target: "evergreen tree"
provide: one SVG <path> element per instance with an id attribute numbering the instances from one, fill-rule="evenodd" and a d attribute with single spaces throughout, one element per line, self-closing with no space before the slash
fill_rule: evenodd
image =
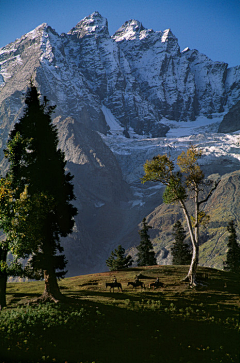
<path id="1" fill-rule="evenodd" d="M 240 271 L 240 245 L 237 243 L 236 226 L 235 222 L 233 220 L 228 223 L 227 229 L 230 234 L 228 238 L 228 242 L 227 247 L 228 245 L 227 258 L 224 267 L 224 269 L 230 271 L 239 273 Z"/>
<path id="2" fill-rule="evenodd" d="M 148 234 L 148 230 L 153 227 L 147 225 L 146 218 L 144 218 L 142 222 L 143 225 L 141 230 L 139 232 L 141 238 L 139 246 L 137 246 L 138 253 L 137 254 L 137 262 L 138 266 L 148 266 L 155 265 L 157 264 L 155 256 L 155 252 L 153 251 L 153 247 L 152 243 Z"/>
<path id="3" fill-rule="evenodd" d="M 21 276 L 29 277 L 29 271 L 28 266 L 23 267 L 19 260 L 28 256 L 36 245 L 38 245 L 37 241 L 42 239 L 42 229 L 44 225 L 45 216 L 52 207 L 52 200 L 44 195 L 42 194 L 29 197 L 26 185 L 23 192 L 16 199 L 16 190 L 12 189 L 12 185 L 9 176 L 0 178 L 0 228 L 5 234 L 4 239 L 1 239 L 0 244 L 0 309 L 6 305 L 6 286 L 8 276 Z M 7 255 L 10 251 L 14 258 L 7 262 Z"/>
<path id="4" fill-rule="evenodd" d="M 17 191 L 15 197 L 16 199 L 27 185 L 29 198 L 37 200 L 36 195 L 43 195 L 47 200 L 51 200 L 51 206 L 46 212 L 44 218 L 41 223 L 42 227 L 40 236 L 32 248 L 31 268 L 36 272 L 40 272 L 45 281 L 45 288 L 43 297 L 57 299 L 61 298 L 61 294 L 57 282 L 57 278 L 63 277 L 66 273 L 64 270 L 67 262 L 63 253 L 63 249 L 60 243 L 60 237 L 65 237 L 71 232 L 74 225 L 74 217 L 77 213 L 77 209 L 71 203 L 75 198 L 71 181 L 73 177 L 70 173 L 65 173 L 65 167 L 66 163 L 64 154 L 61 150 L 57 148 L 58 142 L 57 128 L 52 124 L 51 115 L 55 107 L 48 105 L 48 101 L 45 97 L 42 105 L 39 99 L 39 95 L 36 88 L 32 83 L 27 91 L 25 102 L 26 105 L 24 114 L 16 124 L 10 135 L 5 154 L 10 163 L 9 175 L 12 184 L 12 188 Z M 40 208 L 37 204 L 35 208 Z M 42 216 L 44 214 L 39 211 Z"/>
<path id="5" fill-rule="evenodd" d="M 190 264 L 191 260 L 191 253 L 188 245 L 184 243 L 184 240 L 186 236 L 186 233 L 180 221 L 178 221 L 174 224 L 173 229 L 173 234 L 172 232 L 175 241 L 172 248 L 171 247 L 172 257 L 173 255 L 172 264 L 175 265 L 185 265 Z"/>
<path id="6" fill-rule="evenodd" d="M 106 264 L 109 268 L 110 271 L 114 271 L 119 270 L 126 268 L 127 268 L 132 265 L 133 261 L 132 257 L 130 255 L 126 256 L 125 255 L 125 249 L 120 245 L 119 244 L 118 248 L 111 252 L 111 253 L 110 257 L 106 260 Z"/>

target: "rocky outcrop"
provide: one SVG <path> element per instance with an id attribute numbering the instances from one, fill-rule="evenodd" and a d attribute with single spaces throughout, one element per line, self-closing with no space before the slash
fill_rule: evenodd
<path id="1" fill-rule="evenodd" d="M 132 20 L 127 22 L 114 34 L 113 38 L 121 50 L 120 56 L 122 60 L 122 64 L 129 68 L 131 74 L 137 81 L 139 86 L 139 90 L 152 103 L 160 119 L 164 117 L 175 120 L 194 119 L 196 114 L 195 106 L 195 100 L 196 92 L 194 79 L 194 75 L 190 72 L 189 65 L 182 57 L 180 51 L 177 38 L 173 34 L 169 28 L 163 32 L 157 32 L 145 29 L 139 21 Z"/>
<path id="2" fill-rule="evenodd" d="M 240 130 L 240 101 L 238 101 L 229 111 L 224 117 L 222 121 L 219 126 L 218 132 L 221 133 L 225 133 L 234 132 Z"/>
<path id="3" fill-rule="evenodd" d="M 189 49 L 182 52 L 183 56 L 188 62 L 191 72 L 194 76 L 194 79 L 196 87 L 196 114 L 202 114 L 211 117 L 211 114 L 216 113 L 220 113 L 224 111 L 224 106 L 226 105 L 227 97 L 225 86 L 226 79 L 227 73 L 227 63 L 219 62 L 214 62 L 204 55 L 200 53 L 196 50 L 189 50 Z"/>

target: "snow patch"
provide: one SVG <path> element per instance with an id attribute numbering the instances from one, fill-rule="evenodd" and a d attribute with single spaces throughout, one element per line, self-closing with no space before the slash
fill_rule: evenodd
<path id="1" fill-rule="evenodd" d="M 170 129 L 166 135 L 168 137 L 182 137 L 191 135 L 195 135 L 200 133 L 204 133 L 212 132 L 216 133 L 218 130 L 219 125 L 224 117 L 225 113 L 220 113 L 222 114 L 214 114 L 212 119 L 210 119 L 204 116 L 198 116 L 196 120 L 194 121 L 171 121 L 166 119 L 162 119 L 161 122 L 162 123 L 170 127 Z"/>
<path id="2" fill-rule="evenodd" d="M 99 208 L 105 205 L 105 203 L 98 201 L 99 202 L 95 202 L 95 207 L 98 208 Z"/>
<path id="3" fill-rule="evenodd" d="M 187 47 L 184 49 L 183 50 L 181 53 L 184 53 L 190 50 L 190 49 L 191 48 Z"/>
<path id="4" fill-rule="evenodd" d="M 137 206 L 141 207 L 146 203 L 141 200 L 134 200 L 136 201 L 132 201 L 132 207 L 136 207 Z"/>
<path id="5" fill-rule="evenodd" d="M 107 106 L 102 105 L 101 109 L 105 117 L 106 122 L 110 128 L 111 133 L 114 134 L 122 134 L 124 130 L 125 129 L 121 126 L 120 125 L 118 121 L 112 113 L 111 110 L 106 107 Z"/>
<path id="6" fill-rule="evenodd" d="M 172 31 L 170 29 L 166 29 L 163 33 L 161 40 L 163 43 L 167 41 L 169 36 L 169 33 Z"/>

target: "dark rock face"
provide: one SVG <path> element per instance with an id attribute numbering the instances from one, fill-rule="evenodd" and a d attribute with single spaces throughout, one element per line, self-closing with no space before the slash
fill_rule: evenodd
<path id="1" fill-rule="evenodd" d="M 220 125 L 219 132 L 227 132 L 239 129 L 237 118 L 240 95 L 240 66 L 228 69 L 226 63 L 214 62 L 196 50 L 187 49 L 181 52 L 176 38 L 169 29 L 156 32 L 151 29 L 147 29 L 137 20 L 128 20 L 113 36 L 109 35 L 107 20 L 96 12 L 81 21 L 66 34 L 58 35 L 48 24 L 43 24 L 0 50 L 0 125 L 1 139 L 0 152 L 1 174 L 7 170 L 7 164 L 3 153 L 9 132 L 23 111 L 25 90 L 32 76 L 41 95 L 47 97 L 56 107 L 53 121 L 57 126 L 59 134 L 59 147 L 64 151 L 68 162 L 67 167 L 75 176 L 74 181 L 77 207 L 79 212 L 73 234 L 62 241 L 69 264 L 69 275 L 94 272 L 106 269 L 105 262 L 111 251 L 120 243 L 127 249 L 136 243 L 138 223 L 161 203 L 162 190 L 155 190 L 141 185 L 139 180 L 143 171 L 142 164 L 157 151 L 169 152 L 169 144 L 165 137 L 169 127 L 163 123 L 169 120 L 182 121 L 193 121 L 200 115 L 211 118 L 212 114 L 223 112 L 234 106 L 228 113 L 232 118 Z M 134 143 L 139 135 L 144 135 L 146 139 L 162 137 L 161 142 L 156 141 L 156 147 L 152 148 L 153 141 L 149 139 L 149 144 L 135 147 L 125 144 L 122 150 L 118 149 L 123 142 L 124 136 Z M 214 159 L 215 164 L 208 169 L 217 172 L 222 160 Z M 237 170 L 236 161 L 232 157 L 231 166 L 232 170 Z M 229 169 L 228 158 L 224 169 Z M 170 151 L 177 152 L 175 144 Z M 161 258 L 166 255 L 158 251 Z"/>
<path id="2" fill-rule="evenodd" d="M 116 160 L 113 154 L 110 150 L 103 142 L 99 134 L 71 118 L 63 119 L 60 116 L 53 121 L 58 126 L 59 143 L 59 147 L 63 150 L 68 161 L 67 166 L 74 176 L 75 195 L 77 196 L 76 205 L 78 209 L 78 214 L 75 220 L 76 222 L 73 234 L 63 240 L 64 248 L 69 260 L 69 269 L 71 274 L 76 274 L 81 271 L 86 273 L 90 271 L 97 271 L 104 266 L 109 247 L 114 239 L 115 234 L 121 235 L 121 226 L 127 223 L 127 215 L 124 211 L 125 205 L 132 197 L 132 193 L 127 183 L 123 181 L 122 173 Z"/>
<path id="3" fill-rule="evenodd" d="M 229 111 L 224 117 L 222 121 L 219 126 L 218 132 L 221 133 L 225 133 L 234 132 L 240 130 L 240 101 L 238 101 Z"/>
<path id="4" fill-rule="evenodd" d="M 206 56 L 200 53 L 196 50 L 189 50 L 183 53 L 187 60 L 188 60 L 191 71 L 194 75 L 194 77 L 196 84 L 197 113 L 201 113 L 209 117 L 213 113 L 219 113 L 224 111 L 223 105 L 226 105 L 227 95 L 226 96 L 225 84 L 227 73 L 227 64 L 222 62 L 213 62 Z"/>

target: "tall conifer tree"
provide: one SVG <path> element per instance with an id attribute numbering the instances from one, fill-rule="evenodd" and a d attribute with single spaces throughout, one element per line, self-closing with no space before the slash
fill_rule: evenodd
<path id="1" fill-rule="evenodd" d="M 175 242 L 174 243 L 172 249 L 171 247 L 172 257 L 173 255 L 172 264 L 175 265 L 186 265 L 191 263 L 191 253 L 189 249 L 189 246 L 185 243 L 184 242 L 185 236 L 186 238 L 186 233 L 180 221 L 178 221 L 174 224 L 173 229 L 173 234 Z"/>
<path id="2" fill-rule="evenodd" d="M 125 249 L 120 245 L 119 244 L 118 248 L 111 252 L 111 253 L 110 257 L 106 260 L 106 264 L 109 268 L 110 271 L 114 271 L 123 269 L 127 268 L 132 265 L 133 261 L 132 257 L 130 255 L 126 256 L 125 255 Z"/>
<path id="3" fill-rule="evenodd" d="M 149 236 L 148 231 L 152 227 L 148 225 L 147 226 L 146 218 L 144 218 L 142 222 L 142 228 L 139 232 L 141 238 L 139 246 L 137 246 L 138 253 L 137 254 L 137 262 L 138 266 L 148 266 L 155 265 L 157 264 L 155 256 L 155 252 L 153 250 L 153 246 Z"/>
<path id="4" fill-rule="evenodd" d="M 26 104 L 24 114 L 16 124 L 10 135 L 5 154 L 10 163 L 9 175 L 14 189 L 21 193 L 27 184 L 28 195 L 31 197 L 38 195 L 45 195 L 51 202 L 46 213 L 41 233 L 42 238 L 37 240 L 35 245 L 32 250 L 31 268 L 35 271 L 40 271 L 45 281 L 45 288 L 43 297 L 57 299 L 61 298 L 61 294 L 57 282 L 57 278 L 62 278 L 65 274 L 66 259 L 63 253 L 63 249 L 60 244 L 60 237 L 65 237 L 71 232 L 74 225 L 74 217 L 77 213 L 77 209 L 70 202 L 75 199 L 72 182 L 73 176 L 69 173 L 65 173 L 65 167 L 66 163 L 64 153 L 58 147 L 58 137 L 56 127 L 52 125 L 51 115 L 55 107 L 48 105 L 48 101 L 45 97 L 42 105 L 39 99 L 39 95 L 36 88 L 32 83 L 27 91 L 25 102 Z"/>
<path id="5" fill-rule="evenodd" d="M 42 193 L 29 196 L 27 190 L 27 186 L 25 186 L 24 190 L 19 196 L 19 190 L 13 189 L 10 176 L 8 175 L 5 177 L 0 177 L 0 228 L 4 233 L 4 238 L 0 240 L 0 309 L 6 305 L 6 289 L 8 276 L 18 276 L 29 277 L 29 266 L 23 266 L 19 259 L 28 257 L 39 245 L 38 242 L 42 240 L 42 230 L 45 225 L 45 221 L 46 215 L 53 206 L 53 200 Z M 7 261 L 7 255 L 10 251 L 13 255 L 11 261 Z"/>
<path id="6" fill-rule="evenodd" d="M 224 267 L 225 270 L 228 270 L 234 272 L 240 273 L 240 246 L 237 241 L 236 226 L 233 220 L 228 223 L 227 229 L 229 233 L 228 242 L 227 247 L 228 245 L 227 258 Z"/>

